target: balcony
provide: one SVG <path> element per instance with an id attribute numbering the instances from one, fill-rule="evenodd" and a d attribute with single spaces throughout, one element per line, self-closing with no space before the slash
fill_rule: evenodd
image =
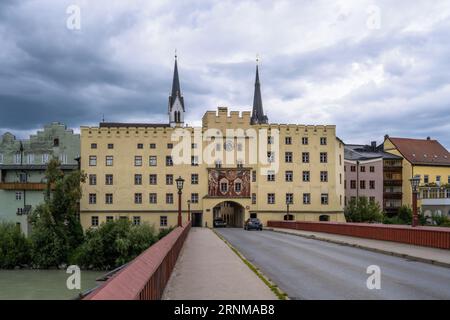
<path id="1" fill-rule="evenodd" d="M 398 173 L 402 173 L 402 167 L 400 166 L 384 166 L 383 170 L 385 171 L 383 172 Z"/>
<path id="2" fill-rule="evenodd" d="M 402 186 L 403 181 L 401 180 L 386 180 L 388 179 L 384 180 L 384 186 Z"/>
<path id="3" fill-rule="evenodd" d="M 420 198 L 422 201 L 422 205 L 433 205 L 437 206 L 442 205 L 446 205 L 444 206 L 450 205 L 450 187 L 437 187 L 423 186 L 419 188 Z"/>
<path id="4" fill-rule="evenodd" d="M 42 191 L 46 189 L 46 184 L 44 183 L 34 183 L 26 182 L 28 183 L 12 182 L 0 182 L 0 190 L 17 190 L 38 191 Z"/>
<path id="5" fill-rule="evenodd" d="M 401 200 L 402 198 L 403 193 L 401 192 L 384 192 L 383 196 L 385 200 L 386 199 L 390 199 Z"/>

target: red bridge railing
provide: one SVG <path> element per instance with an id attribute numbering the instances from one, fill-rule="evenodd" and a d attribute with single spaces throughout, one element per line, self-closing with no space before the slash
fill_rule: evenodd
<path id="1" fill-rule="evenodd" d="M 422 246 L 446 249 L 450 249 L 450 228 L 428 227 L 419 227 L 413 228 L 408 226 L 373 224 L 355 223 L 312 222 L 282 221 L 269 221 L 267 227 L 292 229 L 316 232 L 321 232 L 348 236 L 396 242 Z"/>
<path id="2" fill-rule="evenodd" d="M 102 285 L 94 290 L 82 299 L 84 300 L 160 300 L 174 267 L 185 240 L 191 227 L 190 223 L 184 226 L 176 228 L 171 232 L 144 252 Z"/>

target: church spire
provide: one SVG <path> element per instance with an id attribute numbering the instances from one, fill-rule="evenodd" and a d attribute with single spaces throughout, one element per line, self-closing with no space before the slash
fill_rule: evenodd
<path id="1" fill-rule="evenodd" d="M 169 121 L 171 126 L 182 125 L 184 122 L 184 111 L 185 113 L 184 99 L 181 93 L 180 83 L 179 78 L 177 62 L 177 55 L 175 51 L 175 60 L 173 78 L 171 95 L 169 96 L 168 111 L 169 117 Z"/>
<path id="2" fill-rule="evenodd" d="M 258 59 L 257 58 L 256 72 L 255 87 L 253 105 L 253 109 L 251 119 L 251 124 L 266 124 L 268 123 L 268 119 L 266 115 L 264 115 L 263 107 L 262 102 L 261 92 L 259 76 L 259 72 Z"/>

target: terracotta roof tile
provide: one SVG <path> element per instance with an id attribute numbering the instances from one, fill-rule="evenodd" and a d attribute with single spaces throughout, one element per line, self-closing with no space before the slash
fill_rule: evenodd
<path id="1" fill-rule="evenodd" d="M 450 166 L 450 153 L 436 140 L 427 139 L 423 140 L 419 139 L 397 138 L 389 137 L 389 139 L 395 146 L 398 150 L 410 163 L 415 164 L 433 165 Z"/>

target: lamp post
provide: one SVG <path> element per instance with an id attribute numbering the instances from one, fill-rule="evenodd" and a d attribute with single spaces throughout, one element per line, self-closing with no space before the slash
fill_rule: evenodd
<path id="1" fill-rule="evenodd" d="M 289 207 L 290 203 L 290 199 L 287 198 L 286 201 L 287 211 L 286 220 L 289 220 L 290 216 Z"/>
<path id="2" fill-rule="evenodd" d="M 188 208 L 188 222 L 192 221 L 191 220 L 191 213 L 190 208 L 191 200 L 187 200 Z"/>
<path id="3" fill-rule="evenodd" d="M 184 181 L 184 179 L 179 176 L 180 177 L 176 179 L 176 184 L 178 191 L 178 226 L 181 227 L 182 225 L 181 205 L 181 200 L 182 192 Z"/>
<path id="4" fill-rule="evenodd" d="M 412 227 L 417 227 L 418 225 L 418 210 L 417 206 L 418 192 L 418 187 L 420 183 L 420 179 L 421 180 L 419 175 L 417 175 L 410 179 L 410 181 L 412 189 L 412 204 L 413 212 Z"/>

